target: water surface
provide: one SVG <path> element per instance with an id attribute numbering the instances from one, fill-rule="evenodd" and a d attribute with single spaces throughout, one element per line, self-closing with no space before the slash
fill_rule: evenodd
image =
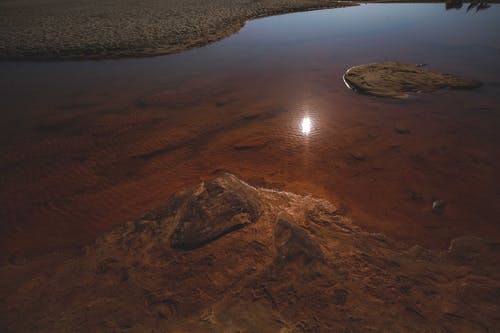
<path id="1" fill-rule="evenodd" d="M 33 63 L 0 63 L 2 120 L 0 124 L 0 194 L 1 248 L 4 254 L 29 253 L 82 245 L 113 225 L 138 216 L 161 203 L 173 193 L 224 171 L 232 172 L 255 184 L 323 197 L 336 202 L 343 211 L 369 230 L 380 231 L 402 240 L 443 249 L 451 238 L 468 233 L 499 240 L 500 182 L 496 174 L 500 164 L 500 34 L 500 6 L 494 5 L 486 11 L 445 10 L 444 4 L 374 4 L 355 7 L 290 14 L 249 21 L 239 33 L 220 42 L 179 54 L 152 58 L 96 61 Z M 427 68 L 478 78 L 486 84 L 477 91 L 441 91 L 433 94 L 415 96 L 404 102 L 359 95 L 347 89 L 340 78 L 347 68 L 360 64 L 388 60 L 427 64 Z M 447 203 L 444 215 L 431 212 L 432 201 L 439 199 Z"/>

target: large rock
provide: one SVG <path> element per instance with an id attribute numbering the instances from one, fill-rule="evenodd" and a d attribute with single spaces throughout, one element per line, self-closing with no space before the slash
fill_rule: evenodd
<path id="1" fill-rule="evenodd" d="M 344 80 L 348 87 L 362 93 L 382 97 L 399 98 L 407 98 L 409 93 L 419 93 L 423 92 L 428 93 L 444 88 L 461 89 L 471 89 L 481 87 L 481 82 L 473 79 L 461 77 L 449 74 L 444 74 L 425 70 L 417 65 L 403 64 L 396 62 L 385 62 L 383 63 L 374 63 L 357 66 L 348 69 L 344 75 Z"/>
<path id="2" fill-rule="evenodd" d="M 200 247 L 226 234 L 239 229 L 251 223 L 255 222 L 260 215 L 262 209 L 259 196 L 256 189 L 244 183 L 231 175 L 225 175 L 227 176 L 216 180 L 207 185 L 203 184 L 194 192 L 192 196 L 187 198 L 180 216 L 178 224 L 171 237 L 171 244 L 173 248 L 191 249 Z"/>
<path id="3" fill-rule="evenodd" d="M 5 332 L 361 332 L 495 332 L 500 330 L 500 252 L 500 246 L 475 237 L 463 237 L 453 241 L 448 251 L 436 252 L 397 242 L 383 235 L 365 232 L 339 213 L 331 203 L 311 197 L 252 187 L 231 175 L 225 176 L 174 196 L 163 206 L 135 221 L 129 222 L 100 238 L 83 253 L 63 260 L 55 255 L 38 258 L 20 265 L 0 267 L 0 331 Z"/>

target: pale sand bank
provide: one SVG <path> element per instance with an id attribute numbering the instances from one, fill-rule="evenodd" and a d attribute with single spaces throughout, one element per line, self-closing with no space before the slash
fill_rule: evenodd
<path id="1" fill-rule="evenodd" d="M 111 58 L 133 56 L 147 56 L 174 53 L 222 39 L 238 31 L 250 19 L 258 17 L 290 12 L 347 6 L 353 3 L 324 0 L 213 0 L 209 1 L 199 0 L 144 0 L 140 1 L 126 0 L 92 0 L 88 1 L 64 0 L 1 0 L 0 5 L 0 60 L 26 60 L 96 58 Z"/>

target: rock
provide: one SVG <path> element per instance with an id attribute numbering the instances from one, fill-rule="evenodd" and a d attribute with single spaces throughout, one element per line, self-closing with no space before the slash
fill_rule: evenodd
<path id="1" fill-rule="evenodd" d="M 350 155 L 352 158 L 358 161 L 364 161 L 366 159 L 366 155 L 362 153 L 356 152 L 351 152 Z"/>
<path id="2" fill-rule="evenodd" d="M 432 204 L 432 209 L 434 212 L 438 214 L 442 214 L 444 211 L 446 205 L 444 201 L 442 200 L 435 200 Z"/>
<path id="3" fill-rule="evenodd" d="M 172 248 L 189 249 L 198 248 L 224 235 L 241 228 L 256 221 L 261 212 L 261 203 L 257 193 L 256 189 L 232 176 L 233 175 L 226 175 L 206 185 L 203 184 L 197 192 L 193 196 L 188 198 L 180 215 L 180 220 L 170 239 Z"/>
<path id="4" fill-rule="evenodd" d="M 322 258 L 322 251 L 318 245 L 311 237 L 307 231 L 297 226 L 290 222 L 291 218 L 285 214 L 279 217 L 275 234 L 275 238 L 278 255 L 278 259 L 282 261 L 282 262 L 291 261 L 301 257 L 305 260 L 309 262 L 313 260 Z"/>
<path id="5" fill-rule="evenodd" d="M 405 135 L 403 134 L 409 134 L 410 132 L 411 131 L 407 128 L 402 126 L 397 126 L 396 128 L 395 126 L 395 131 L 399 134 Z"/>
<path id="6" fill-rule="evenodd" d="M 409 196 L 411 200 L 416 201 L 422 201 L 424 199 L 422 194 L 412 190 L 409 190 Z"/>
<path id="7" fill-rule="evenodd" d="M 429 93 L 443 88 L 464 89 L 471 89 L 480 87 L 482 84 L 477 80 L 446 74 L 424 70 L 421 66 L 394 62 L 386 62 L 382 63 L 374 63 L 352 67 L 346 71 L 343 77 L 344 81 L 348 87 L 362 93 L 382 97 L 387 97 L 401 99 L 407 98 L 409 93 L 418 93 L 422 92 Z"/>

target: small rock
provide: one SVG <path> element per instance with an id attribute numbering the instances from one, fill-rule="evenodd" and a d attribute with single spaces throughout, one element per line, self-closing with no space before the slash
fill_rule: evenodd
<path id="1" fill-rule="evenodd" d="M 423 196 L 419 193 L 412 190 L 410 190 L 409 193 L 410 199 L 414 201 L 421 201 L 423 200 Z"/>
<path id="2" fill-rule="evenodd" d="M 353 158 L 358 161 L 363 161 L 367 158 L 366 157 L 364 154 L 356 152 L 351 152 L 350 154 L 352 158 Z"/>
<path id="3" fill-rule="evenodd" d="M 399 134 L 405 135 L 403 134 L 409 134 L 410 132 L 410 130 L 408 128 L 400 126 L 396 127 L 395 126 L 395 131 Z"/>
<path id="4" fill-rule="evenodd" d="M 432 208 L 434 212 L 440 214 L 444 212 L 445 206 L 446 205 L 444 201 L 442 200 L 435 200 L 432 204 Z"/>

